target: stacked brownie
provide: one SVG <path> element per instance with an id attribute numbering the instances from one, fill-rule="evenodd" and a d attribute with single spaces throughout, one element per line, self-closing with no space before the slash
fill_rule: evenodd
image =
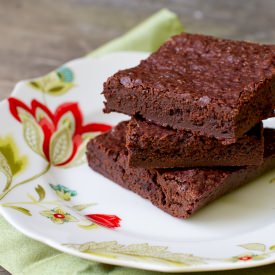
<path id="1" fill-rule="evenodd" d="M 263 129 L 261 120 L 274 116 L 275 96 L 275 46 L 220 39 L 208 36 L 189 34 L 181 34 L 170 39 L 148 58 L 133 68 L 120 71 L 108 79 L 104 85 L 105 112 L 117 111 L 132 116 L 130 121 L 120 123 L 110 131 L 101 135 L 90 141 L 87 147 L 87 156 L 90 167 L 117 183 L 149 200 L 158 207 L 176 217 L 187 218 L 197 210 L 211 201 L 232 190 L 275 166 L 275 130 Z"/>

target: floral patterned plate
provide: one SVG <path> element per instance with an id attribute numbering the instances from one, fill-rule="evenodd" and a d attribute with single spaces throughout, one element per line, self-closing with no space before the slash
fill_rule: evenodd
<path id="1" fill-rule="evenodd" d="M 275 179 L 275 172 L 271 172 L 206 207 L 188 220 L 183 220 L 172 217 L 153 206 L 147 201 L 115 184 L 89 169 L 85 160 L 85 145 L 89 139 L 107 130 L 125 117 L 119 114 L 103 114 L 102 82 L 116 70 L 136 65 L 147 53 L 113 53 L 100 58 L 84 58 L 72 61 L 46 76 L 18 83 L 10 97 L 0 103 L 1 120 L 0 125 L 0 213 L 15 227 L 28 236 L 67 253 L 84 258 L 106 263 L 152 270 L 176 272 L 233 269 L 257 266 L 275 262 Z M 268 126 L 275 125 L 271 119 Z"/>

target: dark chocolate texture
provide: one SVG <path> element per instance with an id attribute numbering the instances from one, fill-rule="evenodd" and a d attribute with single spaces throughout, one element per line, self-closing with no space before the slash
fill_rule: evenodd
<path id="1" fill-rule="evenodd" d="M 126 133 L 126 145 L 129 155 L 129 167 L 155 168 L 198 167 L 225 166 L 238 166 L 259 165 L 263 162 L 264 147 L 263 128 L 262 123 L 257 125 L 235 143 L 227 145 L 223 145 L 220 141 L 213 137 L 208 137 L 199 135 L 190 131 L 182 130 L 175 130 L 170 128 L 164 127 L 136 118 L 132 118 L 128 125 L 128 129 Z"/>
<path id="2" fill-rule="evenodd" d="M 104 85 L 103 93 L 106 99 L 104 112 L 116 111 L 130 115 L 138 115 L 161 126 L 169 126 L 178 130 L 188 129 L 206 136 L 214 136 L 225 144 L 234 143 L 240 137 L 263 119 L 274 116 L 275 94 L 275 45 L 263 45 L 241 41 L 234 41 L 201 35 L 184 33 L 173 37 L 161 46 L 159 50 L 133 68 L 120 71 L 108 79 Z"/>
<path id="3" fill-rule="evenodd" d="M 239 168 L 205 168 L 183 169 L 157 169 L 129 168 L 127 164 L 128 160 L 128 152 L 125 146 L 125 138 L 127 122 L 123 122 L 108 132 L 98 136 L 90 141 L 87 146 L 87 155 L 89 166 L 96 171 L 125 188 L 130 190 L 149 200 L 156 206 L 170 214 L 176 217 L 187 218 L 196 211 L 210 202 L 260 175 L 266 171 L 275 167 L 275 130 L 268 129 L 264 129 L 265 145 L 264 162 L 259 166 L 251 166 Z"/>

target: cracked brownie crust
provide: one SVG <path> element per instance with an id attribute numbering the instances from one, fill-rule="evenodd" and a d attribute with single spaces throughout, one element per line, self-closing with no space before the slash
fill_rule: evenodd
<path id="1" fill-rule="evenodd" d="M 208 36 L 183 33 L 170 39 L 148 58 L 133 68 L 120 71 L 108 79 L 104 85 L 103 93 L 106 99 L 104 112 L 116 111 L 130 115 L 138 115 L 161 126 L 169 126 L 175 129 L 188 129 L 206 136 L 214 136 L 225 144 L 233 143 L 245 133 L 262 120 L 274 115 L 273 109 L 275 104 L 275 45 L 262 45 L 254 43 L 221 39 Z"/>
<path id="2" fill-rule="evenodd" d="M 187 218 L 200 208 L 217 198 L 258 176 L 264 172 L 275 167 L 275 130 L 265 129 L 264 133 L 265 141 L 265 149 L 264 162 L 259 166 L 254 166 L 238 168 L 205 168 L 183 169 L 157 169 L 129 168 L 127 164 L 128 160 L 128 153 L 125 144 L 125 135 L 128 122 L 123 122 L 108 132 L 96 137 L 89 142 L 87 146 L 87 155 L 89 166 L 96 171 L 125 188 L 130 190 L 149 200 L 156 206 L 168 213 L 176 217 L 183 218 Z"/>

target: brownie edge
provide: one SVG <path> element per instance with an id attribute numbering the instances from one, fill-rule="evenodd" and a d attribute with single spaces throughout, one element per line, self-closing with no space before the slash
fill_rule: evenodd
<path id="1" fill-rule="evenodd" d="M 137 66 L 133 68 L 119 71 L 108 79 L 104 84 L 103 93 L 106 99 L 104 112 L 116 111 L 133 116 L 138 115 L 147 120 L 162 126 L 180 130 L 186 129 L 207 136 L 213 136 L 226 144 L 234 143 L 255 125 L 264 119 L 274 116 L 275 96 L 275 45 L 264 45 L 242 41 L 234 41 L 202 35 L 184 33 L 173 37 L 161 46 L 159 50 L 151 55 Z"/>
<path id="2" fill-rule="evenodd" d="M 166 127 L 162 127 L 138 118 L 132 118 L 128 124 L 128 129 L 126 132 L 126 146 L 128 150 L 130 167 L 157 168 L 174 168 L 228 166 L 238 166 L 259 165 L 263 162 L 264 147 L 263 127 L 261 122 L 242 137 L 238 139 L 236 143 L 227 145 L 223 145 L 220 141 L 213 137 L 208 137 L 199 135 L 190 131 L 182 130 L 176 130 Z"/>
<path id="3" fill-rule="evenodd" d="M 182 169 L 157 169 L 129 168 L 127 164 L 128 160 L 128 153 L 125 144 L 125 135 L 128 122 L 122 122 L 110 131 L 98 136 L 90 141 L 87 146 L 87 157 L 89 165 L 93 170 L 98 172 L 123 187 L 132 191 L 146 199 L 150 200 L 154 205 L 173 216 L 181 218 L 186 218 L 190 216 L 199 209 L 217 198 L 235 189 L 241 185 L 253 179 L 266 171 L 275 167 L 275 130 L 264 130 L 265 145 L 264 162 L 259 166 L 254 166 L 238 168 L 237 167 L 227 168 L 204 168 Z"/>

